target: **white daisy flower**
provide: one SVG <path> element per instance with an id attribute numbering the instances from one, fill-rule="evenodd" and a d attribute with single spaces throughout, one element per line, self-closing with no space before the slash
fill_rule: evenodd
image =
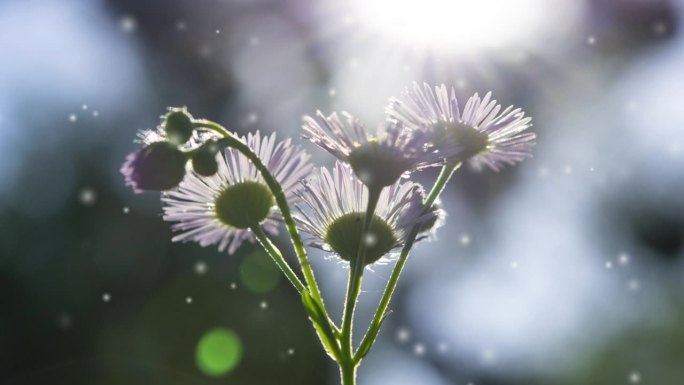
<path id="1" fill-rule="evenodd" d="M 435 86 L 434 90 L 427 84 L 419 85 L 414 83 L 412 89 L 406 88 L 402 99 L 392 98 L 387 109 L 388 117 L 414 130 L 441 133 L 439 147 L 450 148 L 449 152 L 454 154 L 452 161 L 465 161 L 478 170 L 485 166 L 497 171 L 507 164 L 512 165 L 532 156 L 531 149 L 535 143 L 536 134 L 525 132 L 531 125 L 531 117 L 526 117 L 522 109 L 511 106 L 504 109 L 495 100 L 491 100 L 491 92 L 487 93 L 483 99 L 477 93 L 467 101 L 462 113 L 459 108 L 455 90 L 448 92 L 445 85 Z"/>
<path id="2" fill-rule="evenodd" d="M 361 230 L 368 198 L 368 190 L 360 180 L 355 177 L 350 167 L 338 161 L 331 173 L 326 168 L 322 168 L 311 178 L 302 182 L 304 189 L 299 192 L 303 204 L 296 207 L 300 213 L 295 218 L 301 230 L 312 237 L 307 242 L 309 246 L 333 252 L 345 261 L 350 261 L 356 255 L 361 237 Z M 398 182 L 382 190 L 366 239 L 366 253 L 365 264 L 371 264 L 380 260 L 394 249 L 403 246 L 414 226 L 433 225 L 438 214 L 437 210 L 426 210 L 423 204 L 424 192 L 420 185 L 410 182 L 403 183 Z"/>
<path id="3" fill-rule="evenodd" d="M 400 124 L 393 122 L 379 129 L 375 134 L 371 134 L 356 118 L 344 111 L 341 118 L 336 112 L 326 117 L 318 110 L 315 117 L 305 116 L 303 127 L 305 131 L 304 137 L 335 156 L 342 161 L 350 164 L 356 175 L 367 185 L 376 188 L 381 188 L 393 184 L 404 174 L 411 171 L 427 167 L 443 165 L 446 157 L 453 155 L 439 151 L 433 143 L 434 134 L 430 132 L 408 130 Z"/>
<path id="4" fill-rule="evenodd" d="M 255 166 L 239 151 L 229 148 L 217 155 L 218 171 L 213 176 L 202 176 L 193 171 L 189 171 L 176 190 L 165 193 L 162 198 L 165 221 L 176 222 L 171 228 L 180 233 L 171 240 L 176 241 L 197 241 L 202 247 L 217 244 L 220 251 L 228 250 L 229 255 L 234 253 L 244 240 L 254 243 L 255 238 L 250 229 L 256 226 L 261 226 L 265 232 L 276 235 L 280 214 L 275 205 L 275 199 Z M 242 139 L 259 157 L 274 177 L 280 184 L 289 203 L 294 204 L 299 200 L 295 192 L 301 188 L 299 181 L 311 172 L 312 166 L 308 163 L 309 157 L 299 146 L 293 146 L 290 139 L 276 143 L 276 135 L 263 136 L 258 132 Z"/>

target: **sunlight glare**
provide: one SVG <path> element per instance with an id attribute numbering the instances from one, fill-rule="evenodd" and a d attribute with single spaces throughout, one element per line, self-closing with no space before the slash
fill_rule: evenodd
<path id="1" fill-rule="evenodd" d="M 426 48 L 452 51 L 485 48 L 520 42 L 538 29 L 540 24 L 545 20 L 543 16 L 548 7 L 542 6 L 550 4 L 539 0 L 359 0 L 353 0 L 362 22 L 382 34 L 387 35 L 409 45 L 418 45 Z"/>

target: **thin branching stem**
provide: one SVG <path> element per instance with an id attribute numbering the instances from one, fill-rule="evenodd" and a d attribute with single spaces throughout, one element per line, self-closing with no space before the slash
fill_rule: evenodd
<path id="1" fill-rule="evenodd" d="M 356 257 L 350 259 L 350 267 L 349 278 L 341 331 L 342 352 L 345 359 L 350 360 L 353 367 L 353 352 L 352 341 L 354 312 L 360 291 L 365 262 L 367 247 L 365 240 L 371 224 L 379 198 L 382 189 L 377 189 L 371 188 L 369 190 L 367 206 L 365 216 L 362 225 L 358 251 Z M 340 363 L 349 366 L 351 363 Z"/>
<path id="2" fill-rule="evenodd" d="M 419 226 L 415 226 L 412 230 L 393 269 L 392 273 L 370 325 L 354 357 L 354 361 L 357 365 L 367 353 L 374 342 L 381 324 L 386 315 L 386 312 L 411 249 L 419 232 Z M 432 206 L 441 194 L 454 172 L 460 167 L 461 163 L 444 165 L 436 181 L 424 202 L 426 209 L 430 210 Z"/>
<path id="3" fill-rule="evenodd" d="M 265 182 L 275 197 L 276 203 L 281 212 L 285 224 L 293 245 L 309 291 L 312 298 L 320 305 L 334 330 L 338 330 L 325 309 L 325 305 L 312 269 L 302 240 L 291 213 L 291 210 L 281 186 L 268 169 L 254 152 L 234 134 L 219 124 L 215 122 L 207 120 L 197 120 L 193 123 L 195 128 L 201 128 L 216 132 L 223 137 L 226 145 L 235 149 L 240 152 L 250 160 L 261 174 Z"/>
<path id="4" fill-rule="evenodd" d="M 257 239 L 273 260 L 299 293 L 301 294 L 307 289 L 287 263 L 278 249 L 270 240 L 259 225 L 251 226 L 251 231 L 254 233 Z"/>

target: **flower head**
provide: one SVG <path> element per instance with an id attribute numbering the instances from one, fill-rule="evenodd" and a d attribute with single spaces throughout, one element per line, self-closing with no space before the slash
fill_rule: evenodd
<path id="1" fill-rule="evenodd" d="M 144 191 L 165 191 L 178 186 L 186 172 L 186 165 L 190 155 L 198 153 L 197 149 L 217 138 L 217 134 L 204 130 L 193 130 L 190 116 L 185 109 L 171 108 L 167 114 L 163 116 L 161 124 L 155 129 L 139 130 L 136 141 L 144 146 L 139 150 L 128 154 L 120 170 L 125 178 L 126 185 L 131 186 L 135 193 L 140 193 Z"/>
<path id="2" fill-rule="evenodd" d="M 166 142 L 156 142 L 148 145 L 139 150 L 128 155 L 120 170 L 124 176 L 126 185 L 131 186 L 135 193 L 140 193 L 146 190 L 157 191 L 162 191 L 171 189 L 175 187 L 184 179 L 187 160 L 186 155 L 175 146 Z"/>
<path id="3" fill-rule="evenodd" d="M 202 247 L 217 244 L 220 251 L 227 250 L 232 255 L 245 239 L 253 243 L 255 239 L 250 229 L 259 225 L 268 233 L 277 234 L 277 225 L 280 215 L 275 206 L 275 199 L 256 167 L 241 153 L 229 147 L 217 155 L 218 172 L 211 176 L 203 176 L 194 171 L 189 171 L 186 177 L 176 190 L 164 194 L 162 198 L 165 221 L 176 222 L 171 229 L 180 233 L 171 240 L 176 241 L 197 241 Z M 276 143 L 276 135 L 263 136 L 258 132 L 242 139 L 255 152 L 281 186 L 289 203 L 294 205 L 298 200 L 296 192 L 301 186 L 298 182 L 309 174 L 312 168 L 308 162 L 309 156 L 298 146 L 294 146 L 289 139 Z"/>
<path id="4" fill-rule="evenodd" d="M 361 237 L 361 229 L 365 214 L 365 209 L 368 199 L 368 191 L 360 180 L 355 177 L 350 167 L 338 161 L 331 173 L 323 167 L 310 179 L 302 182 L 304 188 L 299 194 L 304 204 L 297 207 L 300 215 L 294 217 L 301 229 L 313 237 L 308 241 L 308 245 L 327 251 L 332 251 L 344 260 L 349 261 L 356 255 Z M 363 240 L 366 244 L 366 264 L 374 263 L 396 248 L 403 246 L 413 227 L 433 223 L 438 213 L 432 210 L 426 210 L 422 203 L 424 196 L 421 186 L 411 182 L 398 182 L 382 190 L 367 236 Z"/>
<path id="5" fill-rule="evenodd" d="M 405 125 L 411 129 L 438 133 L 439 146 L 450 149 L 449 153 L 453 154 L 452 161 L 467 161 L 478 170 L 485 166 L 497 171 L 507 164 L 515 164 L 531 156 L 531 151 L 536 135 L 525 131 L 530 127 L 531 117 L 526 117 L 522 109 L 511 106 L 504 109 L 495 100 L 491 100 L 491 92 L 487 93 L 483 99 L 477 93 L 469 99 L 461 113 L 454 88 L 449 92 L 444 84 L 433 88 L 427 84 L 419 85 L 415 82 L 411 89 L 406 88 L 402 99 L 393 98 L 387 108 L 389 118 Z"/>
<path id="6" fill-rule="evenodd" d="M 358 120 L 348 113 L 342 113 L 342 119 L 336 112 L 326 117 L 319 110 L 314 117 L 305 116 L 303 127 L 305 131 L 304 137 L 332 154 L 342 161 L 350 164 L 354 172 L 360 180 L 369 186 L 380 188 L 393 184 L 406 172 L 427 167 L 442 165 L 447 154 L 440 152 L 433 144 L 433 133 L 422 131 L 413 131 L 407 129 L 397 122 L 391 122 L 386 126 L 379 129 L 375 134 L 371 134 Z"/>

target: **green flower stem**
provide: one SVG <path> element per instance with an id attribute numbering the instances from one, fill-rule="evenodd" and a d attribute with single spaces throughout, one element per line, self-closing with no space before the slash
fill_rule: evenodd
<path id="1" fill-rule="evenodd" d="M 362 278 L 365 266 L 366 242 L 363 240 L 366 238 L 382 189 L 369 189 L 367 207 L 365 216 L 361 231 L 361 239 L 356 258 L 350 259 L 350 271 L 342 325 L 340 337 L 344 362 L 340 362 L 344 384 L 353 384 L 354 379 L 348 380 L 349 382 L 344 382 L 345 373 L 348 376 L 354 376 L 356 364 L 353 359 L 352 336 L 353 322 L 355 307 L 360 291 Z"/>
<path id="2" fill-rule="evenodd" d="M 369 327 L 354 357 L 354 361 L 357 365 L 370 349 L 376 338 L 382 322 L 386 316 L 387 309 L 405 264 L 410 251 L 417 236 L 419 231 L 419 226 L 415 226 L 412 230 L 402 250 L 399 258 L 393 270 L 378 307 Z M 443 167 L 436 181 L 424 202 L 425 206 L 429 209 L 441 194 L 454 172 L 461 166 L 461 162 L 453 164 L 448 164 Z"/>
<path id="3" fill-rule="evenodd" d="M 260 243 L 299 293 L 303 297 L 307 295 L 308 291 L 306 287 L 300 280 L 284 259 L 280 251 L 270 240 L 259 225 L 255 225 L 250 228 Z M 313 323 L 315 329 L 324 346 L 335 360 L 339 355 L 339 348 L 333 332 L 329 327 L 326 331 L 325 325 L 321 325 L 321 320 L 315 317 L 310 313 L 309 315 Z M 322 322 L 327 322 L 325 318 Z M 322 316 L 327 318 L 327 315 Z"/>
<path id="4" fill-rule="evenodd" d="M 249 159 L 259 171 L 273 194 L 282 215 L 300 264 L 306 282 L 312 298 L 318 303 L 323 310 L 333 330 L 338 331 L 338 329 L 328 315 L 316 280 L 300 235 L 294 221 L 287 201 L 281 186 L 268 170 L 267 168 L 255 153 L 234 134 L 219 124 L 208 120 L 196 120 L 193 124 L 193 128 L 202 128 L 213 131 L 221 135 L 225 144 L 239 151 Z"/>
<path id="5" fill-rule="evenodd" d="M 448 164 L 443 167 L 436 181 L 428 195 L 424 201 L 424 205 L 429 209 L 436 201 L 443 191 L 446 185 L 449 181 L 453 174 L 462 164 L 461 162 L 452 164 Z"/>
<path id="6" fill-rule="evenodd" d="M 356 385 L 356 373 L 357 365 L 341 365 L 340 368 L 342 383 L 342 385 Z"/>
<path id="7" fill-rule="evenodd" d="M 260 243 L 292 284 L 301 295 L 307 289 L 287 263 L 278 249 L 270 240 L 266 235 L 260 225 L 251 226 L 251 229 Z"/>

